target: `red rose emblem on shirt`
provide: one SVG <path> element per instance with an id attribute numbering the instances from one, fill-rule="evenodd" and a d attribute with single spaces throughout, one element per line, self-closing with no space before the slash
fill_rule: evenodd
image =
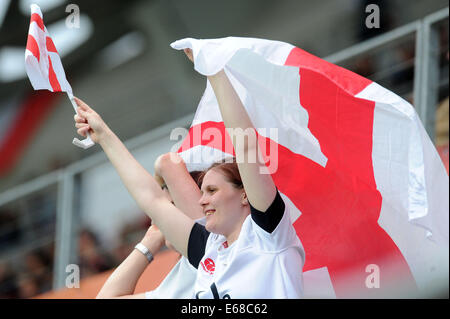
<path id="1" fill-rule="evenodd" d="M 214 273 L 215 269 L 215 265 L 214 261 L 210 258 L 206 258 L 202 263 L 201 261 L 201 265 L 206 272 L 212 275 Z"/>

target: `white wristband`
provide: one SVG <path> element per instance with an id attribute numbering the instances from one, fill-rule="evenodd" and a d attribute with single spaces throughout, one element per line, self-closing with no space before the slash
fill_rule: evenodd
<path id="1" fill-rule="evenodd" d="M 135 246 L 135 250 L 136 249 L 142 253 L 147 259 L 149 263 L 153 260 L 153 256 L 152 254 L 146 246 L 141 243 L 139 243 Z"/>

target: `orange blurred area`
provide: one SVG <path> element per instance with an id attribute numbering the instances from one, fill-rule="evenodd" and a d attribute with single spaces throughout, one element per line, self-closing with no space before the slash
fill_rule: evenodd
<path id="1" fill-rule="evenodd" d="M 152 290 L 156 288 L 170 271 L 177 262 L 180 255 L 176 252 L 172 250 L 167 250 L 157 254 L 151 264 L 146 269 L 140 278 L 135 289 L 135 294 Z M 67 288 L 55 291 L 51 291 L 34 297 L 34 299 L 94 299 L 105 282 L 114 270 L 110 270 L 96 275 L 94 275 L 80 281 L 80 288 Z"/>
<path id="2" fill-rule="evenodd" d="M 448 173 L 449 173 L 449 97 L 444 98 L 438 106 L 436 111 L 435 136 L 435 141 L 436 148 L 441 158 Z"/>
<path id="3" fill-rule="evenodd" d="M 448 174 L 449 172 L 449 144 L 441 146 L 437 146 L 437 150 L 442 160 L 447 171 Z"/>

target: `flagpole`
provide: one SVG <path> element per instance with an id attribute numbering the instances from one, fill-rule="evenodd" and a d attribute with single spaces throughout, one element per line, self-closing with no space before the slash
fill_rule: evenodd
<path id="1" fill-rule="evenodd" d="M 83 140 L 82 141 L 77 138 L 74 138 L 72 142 L 75 145 L 81 148 L 86 149 L 87 149 L 91 147 L 95 144 L 92 140 L 90 136 L 89 132 L 87 132 L 87 138 Z M 78 114 L 77 109 L 77 105 L 71 92 L 66 92 L 68 97 L 71 102 L 76 114 Z"/>

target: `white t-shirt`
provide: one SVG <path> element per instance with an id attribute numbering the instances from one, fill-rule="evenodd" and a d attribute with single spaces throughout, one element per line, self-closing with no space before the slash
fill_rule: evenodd
<path id="1" fill-rule="evenodd" d="M 170 272 L 156 289 L 149 291 L 145 293 L 145 299 L 185 299 L 192 298 L 193 288 L 195 283 L 197 270 L 192 266 L 186 258 L 182 256 L 175 266 L 174 266 Z"/>
<path id="2" fill-rule="evenodd" d="M 197 271 L 183 255 L 177 263 L 157 288 L 151 291 L 145 292 L 145 299 L 187 299 L 192 298 L 193 289 L 196 279 Z M 196 220 L 197 223 L 204 225 L 206 221 L 205 217 Z"/>
<path id="3" fill-rule="evenodd" d="M 275 200 L 265 213 L 259 212 L 251 206 L 251 214 L 245 219 L 238 239 L 226 249 L 226 238 L 221 235 L 210 233 L 203 226 L 195 224 L 190 235 L 188 247 L 188 257 L 192 265 L 197 268 L 197 276 L 195 284 L 193 298 L 207 298 L 222 299 L 226 298 L 239 299 L 253 298 L 257 299 L 274 298 L 301 298 L 303 294 L 303 287 L 302 270 L 304 262 L 304 250 L 292 224 L 288 209 L 278 192 Z"/>

